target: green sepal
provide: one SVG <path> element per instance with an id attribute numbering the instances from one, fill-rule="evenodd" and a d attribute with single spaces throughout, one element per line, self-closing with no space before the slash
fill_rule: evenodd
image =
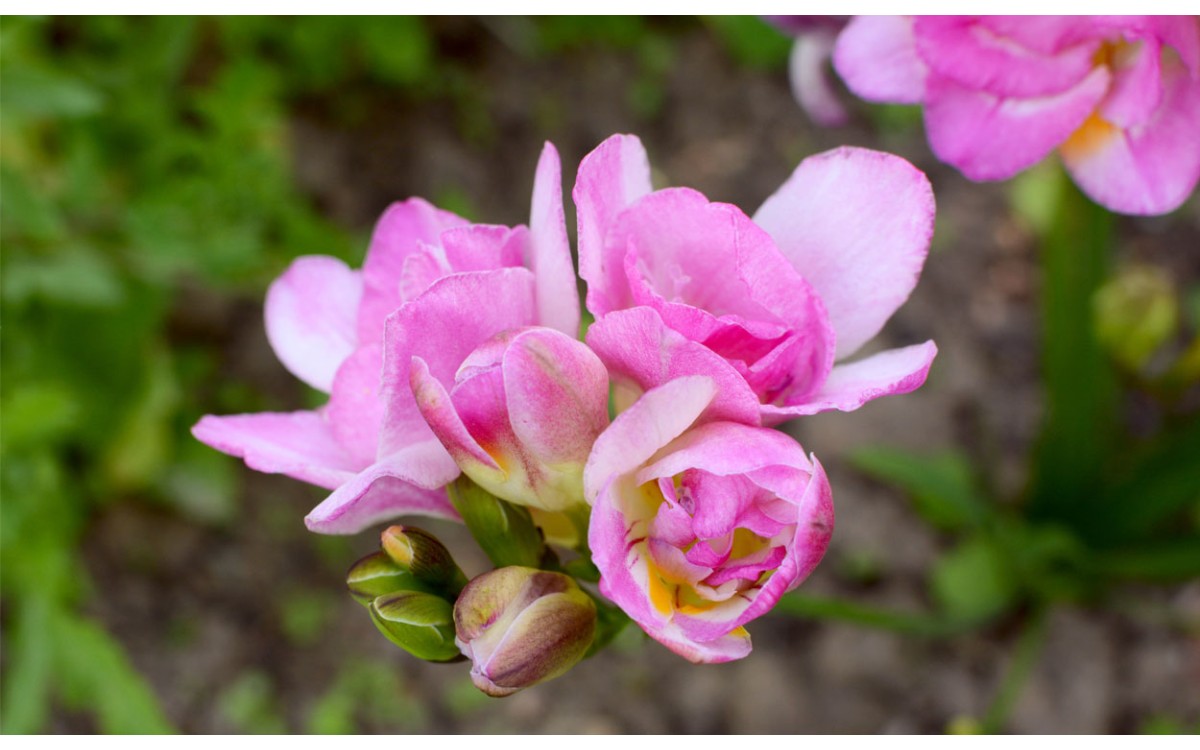
<path id="1" fill-rule="evenodd" d="M 541 534 L 533 522 L 528 510 L 501 500 L 480 487 L 464 474 L 447 487 L 449 497 L 476 541 L 497 568 L 515 566 L 537 568 L 542 563 L 545 545 Z"/>
<path id="2" fill-rule="evenodd" d="M 384 552 L 376 552 L 361 558 L 348 570 L 346 582 L 348 590 L 353 597 L 365 606 L 369 606 L 377 597 L 402 591 L 415 591 L 433 594 L 439 593 L 435 588 L 417 578 L 410 572 L 398 566 Z"/>
<path id="3" fill-rule="evenodd" d="M 436 595 L 414 591 L 402 591 L 376 598 L 370 605 L 372 620 L 383 634 L 395 644 L 418 658 L 430 661 L 444 662 L 462 657 L 455 642 L 455 631 L 452 604 Z"/>

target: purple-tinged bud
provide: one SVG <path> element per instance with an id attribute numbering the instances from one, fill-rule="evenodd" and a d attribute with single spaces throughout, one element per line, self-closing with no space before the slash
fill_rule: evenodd
<path id="1" fill-rule="evenodd" d="M 515 566 L 497 569 L 474 579 L 467 584 L 454 607 L 456 642 L 463 655 L 472 661 L 471 678 L 478 688 L 492 697 L 502 697 L 563 674 L 584 656 L 594 637 L 596 626 L 596 606 L 590 597 L 568 575 Z"/>

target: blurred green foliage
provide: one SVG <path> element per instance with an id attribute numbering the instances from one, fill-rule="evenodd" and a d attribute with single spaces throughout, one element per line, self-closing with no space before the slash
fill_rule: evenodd
<path id="1" fill-rule="evenodd" d="M 361 252 L 361 242 L 322 218 L 294 183 L 287 131 L 290 101 L 306 93 L 331 89 L 352 76 L 426 96 L 438 85 L 430 36 L 419 19 L 5 18 L 0 29 L 0 241 L 3 245 L 2 416 L 3 586 L 6 650 L 2 717 L 6 733 L 46 730 L 54 701 L 94 717 L 100 730 L 156 733 L 172 729 L 116 640 L 81 612 L 94 587 L 84 574 L 77 550 L 95 508 L 124 500 L 162 504 L 200 523 L 227 523 L 235 516 L 233 463 L 192 441 L 187 430 L 201 413 L 201 398 L 235 412 L 262 408 L 264 397 L 221 382 L 221 363 L 210 342 L 181 339 L 168 331 L 184 285 L 217 287 L 254 295 L 296 255 L 317 252 L 351 258 Z M 321 620 L 313 601 L 298 596 L 284 606 L 289 635 L 307 641 Z"/>

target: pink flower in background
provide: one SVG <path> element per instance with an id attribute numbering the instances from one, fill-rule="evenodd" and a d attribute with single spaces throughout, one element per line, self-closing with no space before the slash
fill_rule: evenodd
<path id="1" fill-rule="evenodd" d="M 252 469 L 287 475 L 334 491 L 305 520 L 311 530 L 326 533 L 354 533 L 378 521 L 409 512 L 457 518 L 442 488 L 460 473 L 457 465 L 421 417 L 409 388 L 408 358 L 390 382 L 381 381 L 385 348 L 423 357 L 435 371 L 458 366 L 475 347 L 507 329 L 542 324 L 574 337 L 579 327 L 579 305 L 562 207 L 560 162 L 554 147 L 547 143 L 536 170 L 530 227 L 478 226 L 416 198 L 391 206 L 377 224 L 362 271 L 353 271 L 335 258 L 316 256 L 298 258 L 268 291 L 265 314 L 268 337 L 281 363 L 309 385 L 330 394 L 329 402 L 318 410 L 205 417 L 192 429 L 198 439 L 226 453 L 242 457 Z M 438 323 L 440 304 L 471 308 L 473 319 L 452 329 Z M 384 398 L 396 382 L 403 382 L 400 397 Z"/>
<path id="2" fill-rule="evenodd" d="M 783 432 L 733 422 L 711 421 L 720 414 L 711 408 L 720 390 L 710 377 L 692 376 L 675 379 L 647 392 L 599 437 L 585 471 L 585 494 L 593 506 L 589 537 L 594 562 L 601 573 L 600 589 L 652 637 L 693 662 L 722 662 L 742 658 L 752 650 L 745 624 L 769 611 L 783 594 L 799 585 L 820 561 L 829 543 L 834 523 L 831 490 L 821 465 Z"/>
<path id="3" fill-rule="evenodd" d="M 838 33 L 848 20 L 848 16 L 783 16 L 763 16 L 764 19 L 783 31 L 794 36 L 795 40 L 789 59 L 789 72 L 792 91 L 796 99 L 815 122 L 823 126 L 835 126 L 845 124 L 850 118 L 830 79 L 829 65 Z"/>
<path id="4" fill-rule="evenodd" d="M 834 363 L 851 356 L 876 334 L 914 288 L 925 259 L 933 227 L 934 205 L 931 188 L 924 175 L 898 156 L 846 147 L 806 159 L 751 219 L 735 206 L 712 202 L 687 187 L 651 191 L 648 159 L 637 137 L 617 135 L 605 141 L 582 161 L 573 194 L 577 207 L 580 274 L 588 283 L 587 307 L 597 318 L 587 340 L 610 370 L 625 406 L 639 393 L 681 375 L 706 375 L 721 385 L 720 403 L 739 409 L 752 402 L 760 413 L 753 421 L 769 424 L 830 409 L 853 410 L 875 397 L 912 391 L 923 383 L 937 348 L 932 342 L 881 352 L 844 365 Z M 638 306 L 646 310 L 613 315 Z"/>
<path id="5" fill-rule="evenodd" d="M 1175 209 L 1191 194 L 1200 176 L 1200 24 L 1195 16 L 939 17 L 856 16 L 838 38 L 833 65 L 852 91 L 870 101 L 923 104 L 927 134 L 934 153 L 973 180 L 1004 180 L 1042 160 L 1057 148 L 1076 184 L 1095 201 L 1112 210 L 1132 214 L 1161 214 Z"/>

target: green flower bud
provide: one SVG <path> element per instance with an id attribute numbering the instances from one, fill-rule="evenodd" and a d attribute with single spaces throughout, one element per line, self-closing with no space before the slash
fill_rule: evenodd
<path id="1" fill-rule="evenodd" d="M 1121 272 L 1097 291 L 1093 303 L 1094 321 L 1097 338 L 1109 353 L 1124 366 L 1136 371 L 1143 367 L 1158 348 L 1175 335 L 1178 325 L 1179 307 L 1172 282 L 1168 274 L 1161 269 L 1150 267 L 1133 267 Z"/>
<path id="2" fill-rule="evenodd" d="M 585 655 L 596 631 L 596 606 L 590 597 L 567 575 L 523 567 L 504 567 L 479 576 L 467 584 L 454 607 L 454 620 L 458 647 L 473 663 L 471 674 L 474 684 L 489 696 L 502 697 L 565 673 Z"/>
<path id="3" fill-rule="evenodd" d="M 394 643 L 418 658 L 430 661 L 448 661 L 460 656 L 454 640 L 453 606 L 439 596 L 415 591 L 403 591 L 375 598 L 370 607 L 371 616 L 377 627 Z"/>
<path id="4" fill-rule="evenodd" d="M 435 588 L 417 578 L 410 572 L 400 567 L 383 552 L 376 552 L 362 558 L 351 567 L 347 574 L 347 586 L 352 596 L 365 606 L 369 606 L 377 597 L 401 591 L 417 591 L 429 593 L 438 593 Z"/>
<path id="5" fill-rule="evenodd" d="M 380 537 L 384 553 L 400 568 L 408 571 L 416 578 L 437 590 L 446 593 L 452 598 L 457 596 L 467 581 L 448 549 L 437 539 L 429 533 L 417 528 L 394 525 L 385 530 Z"/>
<path id="6" fill-rule="evenodd" d="M 543 558 L 544 542 L 527 509 L 501 500 L 479 486 L 464 474 L 447 487 L 449 497 L 471 533 L 492 562 L 496 567 L 513 566 L 537 567 Z"/>

